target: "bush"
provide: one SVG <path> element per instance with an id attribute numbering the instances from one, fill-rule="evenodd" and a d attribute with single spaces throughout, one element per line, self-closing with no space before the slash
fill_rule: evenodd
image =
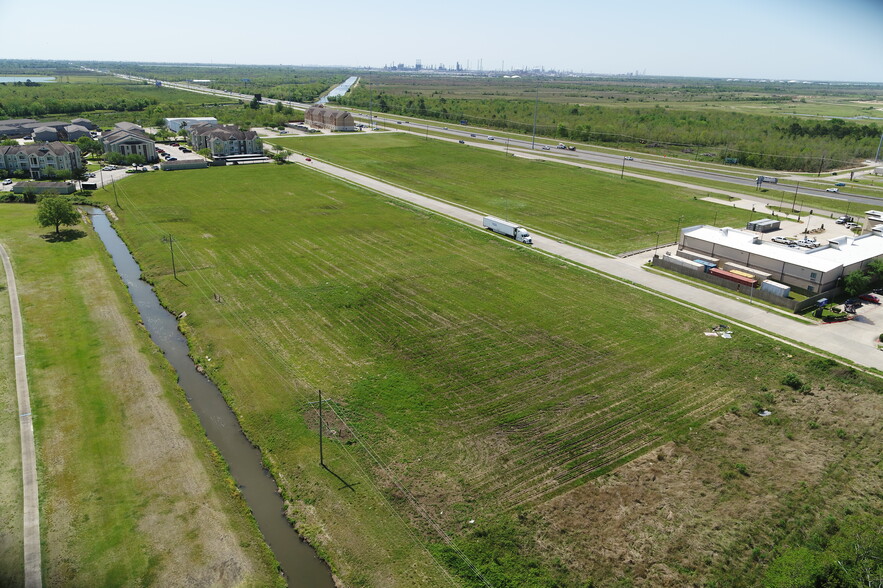
<path id="1" fill-rule="evenodd" d="M 790 387 L 794 390 L 798 390 L 802 388 L 804 384 L 799 377 L 794 372 L 790 372 L 785 375 L 781 381 L 782 385 Z"/>

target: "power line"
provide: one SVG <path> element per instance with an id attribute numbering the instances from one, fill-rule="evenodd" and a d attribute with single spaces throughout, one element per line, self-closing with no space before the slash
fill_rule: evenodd
<path id="1" fill-rule="evenodd" d="M 425 518 L 442 539 L 486 586 L 491 586 L 468 556 L 455 545 L 450 537 L 425 510 L 411 493 L 407 491 L 367 442 L 357 435 L 355 428 L 334 409 L 329 400 L 328 405 L 337 418 L 345 424 L 359 444 L 396 487 L 403 493 L 418 513 Z M 410 525 L 404 520 L 399 512 L 391 505 L 381 489 L 375 484 L 372 477 L 361 465 L 346 445 L 338 441 L 337 446 L 343 451 L 354 466 L 358 468 L 378 496 L 406 529 L 414 542 L 425 550 L 433 561 L 452 584 L 456 583 L 446 568 L 416 535 Z M 252 332 L 265 350 L 277 359 L 298 378 L 304 379 L 279 353 L 274 347 L 261 340 L 260 335 L 254 332 L 243 319 L 240 313 L 233 313 L 235 319 L 244 332 Z M 121 187 L 121 191 L 130 211 L 141 216 L 145 225 L 153 227 L 156 233 L 162 234 L 158 224 L 149 217 L 135 205 L 132 199 Z M 180 253 L 190 265 L 195 276 L 210 290 L 217 291 L 212 284 L 185 250 L 178 245 Z M 286 376 L 262 354 L 257 354 L 261 361 L 283 381 L 287 380 Z M 221 312 L 219 307 L 214 306 L 214 310 L 226 324 L 237 331 L 236 326 L 231 322 L 230 317 Z M 290 389 L 304 405 L 308 402 L 304 393 L 295 387 Z M 207 294 L 197 281 L 193 283 L 208 300 Z M 264 200 L 259 197 L 253 199 Z"/>

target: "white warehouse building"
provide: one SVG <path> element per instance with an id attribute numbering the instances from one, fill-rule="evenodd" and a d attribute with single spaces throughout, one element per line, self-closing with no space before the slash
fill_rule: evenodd
<path id="1" fill-rule="evenodd" d="M 201 124 L 206 123 L 217 124 L 217 119 L 213 117 L 183 117 L 181 118 L 165 118 L 164 120 L 166 125 L 169 130 L 176 133 L 180 131 L 182 124 L 183 124 L 187 127 L 191 127 L 196 124 Z"/>
<path id="2" fill-rule="evenodd" d="M 813 249 L 793 248 L 763 240 L 758 234 L 728 227 L 720 228 L 704 225 L 682 228 L 678 248 L 678 256 L 689 259 L 693 253 L 720 260 L 720 263 L 731 262 L 769 274 L 772 279 L 812 295 L 828 291 L 838 286 L 840 279 L 853 272 L 864 268 L 874 259 L 883 258 L 883 236 L 873 233 L 865 234 L 857 237 L 845 236 L 832 239 L 822 246 Z"/>

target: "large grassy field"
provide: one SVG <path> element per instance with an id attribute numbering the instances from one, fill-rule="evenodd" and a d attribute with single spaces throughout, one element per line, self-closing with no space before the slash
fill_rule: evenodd
<path id="1" fill-rule="evenodd" d="M 98 238 L 88 230 L 68 234 L 68 238 L 53 243 L 36 224 L 34 205 L 0 205 L 0 238 L 14 264 L 23 316 L 38 461 L 44 582 L 48 586 L 278 585 L 280 581 L 274 561 L 213 447 L 209 444 L 160 352 L 150 341 L 126 292 Z M 11 371 L 4 368 L 0 388 L 2 406 L 0 498 L 3 525 L 0 546 L 0 584 L 18 585 L 21 572 L 21 510 L 14 386 L 8 382 Z M 11 369 L 8 304 L 2 300 L 0 360 Z"/>
<path id="2" fill-rule="evenodd" d="M 468 585 L 479 583 L 476 569 L 495 586 L 574 584 L 623 574 L 583 544 L 582 537 L 557 530 L 570 513 L 585 518 L 568 500 L 593 480 L 645 453 L 676 442 L 685 449 L 723 412 L 752 414 L 754 403 L 771 404 L 780 379 L 790 370 L 802 371 L 810 358 L 773 340 L 740 330 L 729 340 L 704 336 L 712 319 L 452 222 L 295 166 L 247 166 L 144 175 L 120 183 L 120 230 L 165 303 L 176 312 L 184 311 L 194 354 L 223 389 L 251 440 L 258 444 L 292 504 L 292 517 L 348 585 L 385 586 L 441 585 L 449 582 L 438 560 Z M 718 561 L 698 562 L 699 569 L 676 571 L 687 546 L 671 544 L 671 551 L 654 555 L 680 583 L 712 574 Z M 835 393 L 880 390 L 880 383 L 830 369 L 815 380 Z M 762 565 L 734 533 L 713 538 L 756 576 Z M 325 471 L 318 466 L 316 397 L 319 389 L 331 400 L 326 409 Z M 734 487 L 728 498 L 727 522 L 751 528 L 738 509 L 751 498 Z M 171 233 L 175 237 L 178 280 L 172 276 L 168 249 L 160 237 Z M 628 551 L 625 529 L 610 529 L 610 545 Z M 539 210 L 525 189 L 517 201 Z M 400 150 L 421 149 L 403 138 Z M 780 482 L 790 491 L 798 479 Z M 817 436 L 834 435 L 825 427 Z"/>
<path id="3" fill-rule="evenodd" d="M 552 162 L 520 159 L 498 153 L 397 133 L 391 134 L 324 137 L 316 140 L 296 138 L 273 139 L 274 144 L 323 159 L 410 189 L 521 223 L 531 229 L 556 235 L 598 250 L 619 253 L 655 246 L 658 231 L 662 243 L 674 241 L 677 228 L 716 221 L 720 226 L 742 226 L 748 221 L 745 211 L 732 210 L 694 199 L 706 196 L 706 192 L 663 185 L 655 182 L 626 178 Z"/>

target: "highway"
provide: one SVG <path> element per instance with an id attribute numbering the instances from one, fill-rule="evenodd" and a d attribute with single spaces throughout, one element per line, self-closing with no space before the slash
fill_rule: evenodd
<path id="1" fill-rule="evenodd" d="M 618 166 L 622 166 L 624 170 L 654 172 L 727 183 L 744 188 L 756 188 L 756 179 L 729 174 L 713 169 L 704 169 L 683 161 L 668 163 L 650 159 L 640 159 L 624 160 L 625 155 L 594 151 L 576 143 L 568 143 L 576 147 L 576 151 L 560 150 L 552 146 L 544 155 L 552 157 L 566 157 L 572 160 Z M 498 148 L 501 143 L 513 148 L 534 150 L 542 152 L 542 145 L 550 145 L 550 139 L 540 137 L 535 143 L 528 139 L 496 137 L 492 142 L 487 137 L 495 137 L 492 133 L 458 125 L 447 127 L 431 121 L 417 119 L 391 118 L 380 115 L 353 111 L 354 117 L 376 125 L 418 133 L 422 132 L 444 134 L 458 140 L 462 140 L 476 146 Z M 785 199 L 786 195 L 825 197 L 871 207 L 883 207 L 883 198 L 843 192 L 832 194 L 823 189 L 782 182 L 776 184 L 764 183 L 762 187 L 767 190 L 764 198 L 771 202 Z M 95 70 L 89 70 L 135 81 L 159 82 L 166 87 L 208 95 L 251 101 L 254 95 L 229 92 L 183 82 L 170 82 Z M 263 98 L 261 104 L 274 105 L 278 102 L 295 109 L 306 110 L 311 104 Z M 744 174 L 753 170 L 743 168 L 736 168 Z M 782 192 L 780 196 L 773 195 L 769 192 Z"/>

